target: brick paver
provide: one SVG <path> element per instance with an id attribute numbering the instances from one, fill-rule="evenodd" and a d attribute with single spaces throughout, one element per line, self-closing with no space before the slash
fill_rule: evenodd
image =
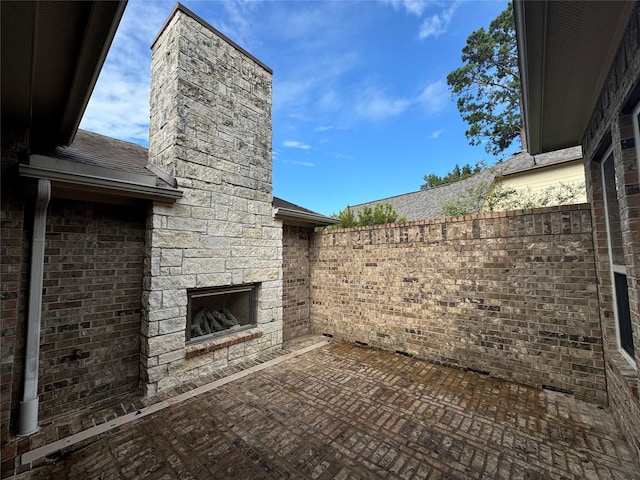
<path id="1" fill-rule="evenodd" d="M 272 479 L 288 478 L 311 479 L 570 479 L 640 479 L 640 468 L 606 408 L 578 401 L 558 393 L 541 391 L 477 374 L 430 364 L 392 353 L 336 342 L 239 380 L 123 427 L 78 451 L 63 456 L 54 463 L 23 474 L 18 478 L 49 479 Z"/>

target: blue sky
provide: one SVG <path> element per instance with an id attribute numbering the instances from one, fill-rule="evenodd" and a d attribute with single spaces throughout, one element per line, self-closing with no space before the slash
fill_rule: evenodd
<path id="1" fill-rule="evenodd" d="M 446 74 L 461 65 L 461 51 L 470 32 L 491 22 L 507 5 L 506 0 L 428 1 L 415 0 L 321 1 L 185 1 L 181 3 L 273 69 L 273 173 L 274 195 L 307 208 L 329 215 L 351 205 L 418 190 L 426 173 L 444 174 L 456 164 L 497 161 L 480 146 L 470 147 L 464 134 L 465 127 L 446 84 Z M 80 127 L 82 128 L 148 146 L 150 46 L 176 2 L 130 0 Z"/>

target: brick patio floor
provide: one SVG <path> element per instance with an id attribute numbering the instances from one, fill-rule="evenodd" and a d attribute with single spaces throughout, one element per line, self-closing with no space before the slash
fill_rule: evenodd
<path id="1" fill-rule="evenodd" d="M 19 479 L 252 479 L 378 479 L 639 479 L 640 468 L 607 409 L 552 392 L 541 391 L 470 372 L 442 367 L 395 354 L 339 342 L 333 342 L 269 367 L 118 428 L 78 450 L 63 454 L 53 463 L 18 475 Z"/>

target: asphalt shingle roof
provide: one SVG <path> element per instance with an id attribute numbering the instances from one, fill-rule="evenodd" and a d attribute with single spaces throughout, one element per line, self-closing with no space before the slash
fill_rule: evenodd
<path id="1" fill-rule="evenodd" d="M 409 221 L 422 220 L 443 217 L 442 207 L 445 202 L 454 201 L 467 192 L 468 189 L 473 188 L 484 182 L 490 184 L 498 177 L 548 167 L 582 158 L 581 146 L 579 146 L 533 156 L 526 152 L 520 152 L 509 159 L 464 180 L 428 189 L 380 199 L 352 206 L 350 207 L 356 212 L 366 206 L 372 207 L 377 204 L 391 204 L 400 217 L 405 217 Z"/>
<path id="2" fill-rule="evenodd" d="M 56 147 L 52 155 L 58 158 L 83 164 L 109 168 L 125 172 L 146 175 L 154 175 L 151 171 L 146 168 L 148 161 L 148 149 L 140 145 L 120 140 L 92 132 L 79 129 L 72 144 L 66 147 Z"/>
<path id="3" fill-rule="evenodd" d="M 82 164 L 103 167 L 126 172 L 156 177 L 157 186 L 167 186 L 168 184 L 147 168 L 148 160 L 148 149 L 143 146 L 133 143 L 120 140 L 89 131 L 79 129 L 72 144 L 66 147 L 56 147 L 52 155 L 57 158 Z M 320 215 L 313 211 L 274 196 L 272 205 L 277 208 L 284 208 L 304 214 Z"/>

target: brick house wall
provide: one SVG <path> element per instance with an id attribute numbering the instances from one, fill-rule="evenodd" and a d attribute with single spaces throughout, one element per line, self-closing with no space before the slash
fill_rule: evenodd
<path id="1" fill-rule="evenodd" d="M 146 209 L 61 199 L 53 197 L 47 209 L 38 391 L 40 400 L 39 415 L 43 419 L 138 389 L 140 317 Z M 1 398 L 1 434 L 4 445 L 15 432 L 20 403 L 23 393 L 25 335 L 30 268 L 34 204 L 34 180 L 19 178 L 17 168 L 21 153 L 27 144 L 14 133 L 3 130 L 0 268 L 0 308 L 2 317 Z"/>
<path id="2" fill-rule="evenodd" d="M 146 211 L 130 207 L 120 207 L 52 198 L 48 209 L 44 272 L 38 391 L 40 402 L 39 413 L 42 420 L 138 389 L 139 373 L 141 291 Z M 2 218 L 2 356 L 2 441 L 6 442 L 16 427 L 23 386 L 24 340 L 26 322 L 33 202 L 27 197 L 23 209 L 14 201 L 17 197 L 3 199 Z"/>
<path id="3" fill-rule="evenodd" d="M 137 390 L 139 379 L 140 321 L 146 210 L 125 206 L 115 206 L 53 198 L 48 208 L 44 266 L 39 385 L 41 419 L 66 411 Z"/>
<path id="4" fill-rule="evenodd" d="M 28 130 L 10 130 L 3 127 L 2 136 L 2 167 L 0 194 L 0 290 L 1 348 L 0 369 L 0 429 L 1 443 L 5 444 L 13 427 L 10 422 L 15 421 L 16 407 L 21 399 L 22 389 L 21 383 L 24 360 L 24 324 L 21 319 L 26 318 L 26 297 L 29 268 L 29 248 L 30 238 L 25 238 L 25 212 L 29 207 L 29 202 L 25 199 L 23 182 L 17 177 L 17 166 L 20 154 L 28 144 Z"/>
<path id="5" fill-rule="evenodd" d="M 640 400 L 638 392 L 640 361 L 640 180 L 638 155 L 639 143 L 638 136 L 634 136 L 632 113 L 640 100 L 640 50 L 637 45 L 640 34 L 640 5 L 636 3 L 636 7 L 589 123 L 582 143 L 583 147 L 588 199 L 592 206 L 593 228 L 593 241 L 596 246 L 596 267 L 598 278 L 598 290 L 608 390 L 611 408 L 622 430 L 640 457 Z M 612 147 L 615 178 L 617 186 L 625 272 L 627 277 L 629 301 L 635 357 L 631 362 L 621 353 L 617 340 L 614 296 L 608 248 L 606 214 L 601 164 L 604 154 Z"/>
<path id="6" fill-rule="evenodd" d="M 606 403 L 606 392 L 589 205 L 576 205 L 505 213 L 487 214 L 455 219 L 445 219 L 316 233 L 312 238 L 310 252 L 312 329 L 316 332 L 453 366 L 467 368 L 540 388 L 545 386 L 573 393 L 580 399 Z"/>
<path id="7" fill-rule="evenodd" d="M 309 252 L 309 245 L 310 239 L 313 234 L 313 229 L 288 225 L 283 225 L 283 340 L 286 341 L 311 332 L 310 317 L 310 294 L 309 283 L 310 279 Z"/>

